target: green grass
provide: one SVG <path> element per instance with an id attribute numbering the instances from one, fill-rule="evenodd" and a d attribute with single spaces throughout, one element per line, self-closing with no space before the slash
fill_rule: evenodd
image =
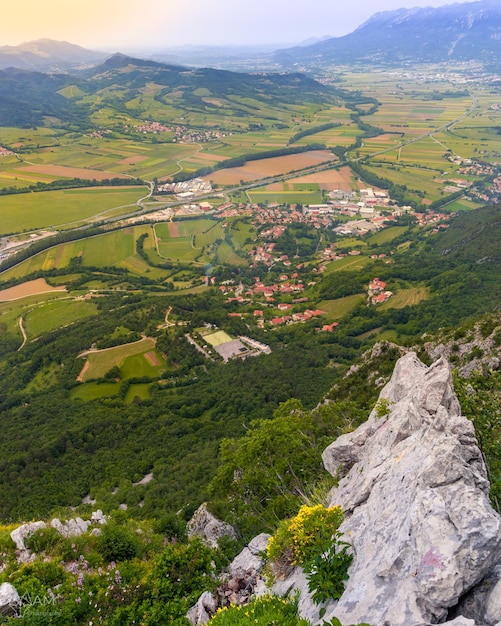
<path id="1" fill-rule="evenodd" d="M 58 227 L 83 221 L 119 206 L 133 205 L 137 199 L 145 195 L 145 187 L 117 187 L 113 190 L 97 189 L 91 194 L 87 189 L 59 191 L 51 191 L 4 196 L 0 196 L 0 235 L 46 228 L 51 226 Z"/>
<path id="2" fill-rule="evenodd" d="M 336 272 L 347 270 L 352 271 L 364 268 L 370 263 L 371 263 L 371 259 L 365 256 L 360 255 L 358 256 L 348 256 L 341 259 L 337 261 L 333 261 L 327 264 L 325 272 L 326 275 Z"/>
<path id="3" fill-rule="evenodd" d="M 86 355 L 89 365 L 83 377 L 84 382 L 96 378 L 102 378 L 113 366 L 121 367 L 129 357 L 140 355 L 141 359 L 144 360 L 144 354 L 151 350 L 155 350 L 155 343 L 153 339 L 144 339 L 138 341 L 114 348 L 109 348 L 106 350 L 99 350 Z M 132 366 L 127 365 L 125 369 L 126 377 L 139 376 L 143 376 L 143 374 L 134 374 Z M 146 360 L 144 367 L 147 365 Z"/>
<path id="4" fill-rule="evenodd" d="M 70 397 L 73 399 L 80 399 L 87 402 L 99 398 L 115 396 L 119 391 L 120 387 L 120 383 L 86 383 L 73 388 L 70 393 Z"/>
<path id="5" fill-rule="evenodd" d="M 482 204 L 473 202 L 463 198 L 454 201 L 445 205 L 445 206 L 441 208 L 442 211 L 447 212 L 468 211 L 476 209 L 482 206 Z"/>
<path id="6" fill-rule="evenodd" d="M 24 323 L 25 328 L 28 338 L 34 338 L 58 328 L 68 325 L 76 321 L 97 314 L 97 307 L 95 303 L 86 301 L 62 300 L 41 305 L 31 311 L 25 316 Z"/>
<path id="7" fill-rule="evenodd" d="M 424 300 L 428 299 L 429 295 L 429 290 L 425 287 L 414 287 L 416 288 L 403 289 L 398 291 L 388 300 L 380 305 L 380 308 L 384 309 L 397 308 L 397 309 L 415 305 Z"/>
<path id="8" fill-rule="evenodd" d="M 158 351 L 154 350 L 154 354 L 160 361 L 161 365 L 157 366 L 153 366 L 144 356 L 147 351 L 132 355 L 126 358 L 120 365 L 120 371 L 123 378 L 126 379 L 138 377 L 146 377 L 157 378 L 165 369 L 165 361 Z"/>
<path id="9" fill-rule="evenodd" d="M 144 261 L 136 252 L 136 243 L 138 238 L 145 233 L 149 234 L 144 247 L 153 245 L 152 227 L 146 225 L 128 228 L 52 247 L 36 255 L 0 274 L 1 280 L 9 280 L 13 278 L 20 278 L 41 270 L 45 271 L 67 267 L 73 258 L 80 258 L 83 266 L 121 266 L 141 274 L 147 271 L 148 267 Z M 152 278 L 163 277 L 163 272 L 151 268 Z"/>
<path id="10" fill-rule="evenodd" d="M 129 404 L 133 402 L 136 397 L 142 400 L 147 400 L 150 398 L 150 394 L 151 384 L 131 384 L 125 396 L 125 402 Z"/>
<path id="11" fill-rule="evenodd" d="M 248 265 L 248 260 L 243 258 L 237 254 L 229 244 L 225 240 L 218 246 L 217 253 L 217 258 L 219 263 L 237 266 Z"/>
<path id="12" fill-rule="evenodd" d="M 397 237 L 406 232 L 408 228 L 405 226 L 395 226 L 386 228 L 371 236 L 366 240 L 368 245 L 374 244 L 381 245 L 390 242 Z"/>
<path id="13" fill-rule="evenodd" d="M 317 308 L 321 310 L 325 311 L 325 321 L 332 321 L 339 320 L 354 309 L 358 305 L 366 300 L 365 294 L 358 294 L 344 297 L 333 300 L 324 300 L 317 303 Z"/>

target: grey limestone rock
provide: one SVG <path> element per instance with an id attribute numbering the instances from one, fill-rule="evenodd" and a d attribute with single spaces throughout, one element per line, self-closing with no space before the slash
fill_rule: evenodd
<path id="1" fill-rule="evenodd" d="M 16 615 L 18 610 L 21 605 L 21 599 L 16 589 L 9 583 L 2 583 L 0 586 L 0 616 L 12 616 Z"/>
<path id="2" fill-rule="evenodd" d="M 206 591 L 200 597 L 197 602 L 189 611 L 187 615 L 188 620 L 195 626 L 199 626 L 207 624 L 210 618 L 216 611 L 218 607 L 218 601 L 210 592 Z"/>
<path id="3" fill-rule="evenodd" d="M 263 533 L 254 538 L 235 558 L 229 566 L 229 570 L 230 576 L 242 578 L 246 576 L 252 576 L 259 572 L 263 564 L 263 559 L 260 555 L 267 547 L 270 535 Z"/>
<path id="4" fill-rule="evenodd" d="M 343 623 L 366 622 L 379 625 L 410 626 L 442 622 L 447 619 L 449 608 L 456 605 L 461 596 L 482 579 L 498 560 L 501 550 L 501 518 L 491 507 L 488 498 L 488 482 L 482 456 L 476 441 L 472 424 L 460 414 L 460 407 L 454 392 L 448 363 L 442 358 L 428 368 L 412 353 L 408 353 L 397 362 L 392 379 L 381 393 L 382 402 L 372 411 L 367 422 L 353 433 L 342 436 L 325 450 L 323 457 L 326 468 L 334 475 L 340 470 L 344 477 L 330 495 L 330 505 L 338 504 L 345 510 L 345 520 L 341 529 L 352 546 L 354 557 L 345 591 L 338 603 L 327 607 L 326 618 L 334 614 Z M 454 624 L 474 624 L 466 618 L 458 617 Z"/>
<path id="5" fill-rule="evenodd" d="M 213 514 L 208 511 L 206 504 L 202 504 L 195 512 L 193 516 L 188 523 L 188 537 L 199 536 L 211 547 L 217 547 L 219 539 L 224 536 L 228 536 L 236 540 L 236 533 L 232 526 L 216 518 Z"/>

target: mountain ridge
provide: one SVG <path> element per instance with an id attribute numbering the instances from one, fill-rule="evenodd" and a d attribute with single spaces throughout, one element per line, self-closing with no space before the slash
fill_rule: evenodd
<path id="1" fill-rule="evenodd" d="M 501 6 L 490 0 L 481 0 L 476 2 L 458 3 L 436 8 L 428 7 L 379 12 L 375 14 L 352 32 L 342 37 L 332 38 L 312 45 L 277 51 L 273 58 L 285 67 L 297 64 L 353 63 L 357 62 L 398 64 L 410 62 L 434 63 L 438 62 L 479 60 L 494 67 L 499 67 L 499 40 L 501 36 Z"/>

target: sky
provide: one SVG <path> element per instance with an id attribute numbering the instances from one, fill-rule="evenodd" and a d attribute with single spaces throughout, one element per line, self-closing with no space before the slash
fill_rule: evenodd
<path id="1" fill-rule="evenodd" d="M 352 31 L 376 12 L 406 7 L 425 6 L 436 7 L 452 3 L 450 0 L 187 0 L 17 0 L 6 2 L 2 8 L 0 26 L 0 45 L 17 45 L 23 42 L 44 38 L 68 41 L 88 48 L 118 51 L 138 49 L 159 49 L 183 45 L 206 45 L 289 44 L 299 43 L 313 37 L 341 36 Z"/>

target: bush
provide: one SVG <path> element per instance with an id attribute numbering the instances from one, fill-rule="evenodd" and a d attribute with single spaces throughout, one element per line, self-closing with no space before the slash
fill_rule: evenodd
<path id="1" fill-rule="evenodd" d="M 272 596 L 263 596 L 246 605 L 238 606 L 230 606 L 218 611 L 214 617 L 209 621 L 209 626 L 246 626 L 251 623 L 254 626 L 309 626 L 309 621 L 299 618 L 297 612 L 297 603 L 289 600 Z"/>
<path id="2" fill-rule="evenodd" d="M 49 527 L 45 527 L 37 530 L 25 538 L 25 544 L 27 548 L 36 553 L 47 552 L 51 554 L 55 553 L 61 545 L 65 543 L 65 539 L 59 534 L 55 528 Z"/>
<path id="3" fill-rule="evenodd" d="M 139 549 L 139 539 L 136 533 L 126 527 L 111 523 L 109 523 L 103 526 L 101 533 L 98 539 L 98 550 L 107 562 L 128 560 L 137 556 Z"/>
<path id="4" fill-rule="evenodd" d="M 343 521 L 343 512 L 339 506 L 327 508 L 321 505 L 309 506 L 303 505 L 294 518 L 281 521 L 275 533 L 271 538 L 267 548 L 267 556 L 269 560 L 278 563 L 285 561 L 285 565 L 294 566 L 303 565 L 328 549 L 331 545 L 333 536 Z"/>
<path id="5" fill-rule="evenodd" d="M 286 575 L 293 566 L 301 566 L 305 572 L 314 602 L 319 603 L 329 599 L 339 599 L 344 591 L 344 583 L 348 576 L 347 571 L 354 557 L 348 553 L 349 544 L 341 540 L 341 534 L 338 529 L 343 520 L 343 513 L 340 507 L 325 508 L 321 505 L 301 507 L 296 517 L 282 521 L 268 544 L 267 555 L 272 564 L 273 573 L 280 576 Z"/>

